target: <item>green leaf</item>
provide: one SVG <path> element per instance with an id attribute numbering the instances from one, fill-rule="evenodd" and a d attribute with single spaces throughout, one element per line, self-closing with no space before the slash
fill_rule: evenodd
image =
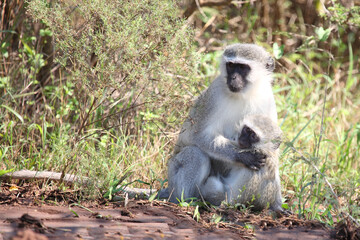
<path id="1" fill-rule="evenodd" d="M 282 208 L 286 210 L 290 209 L 289 208 L 289 205 L 286 203 L 282 203 Z"/>
<path id="2" fill-rule="evenodd" d="M 199 206 L 196 206 L 196 207 L 193 214 L 193 219 L 195 219 L 196 217 L 196 221 L 199 222 L 200 218 Z"/>
<path id="3" fill-rule="evenodd" d="M 9 33 L 17 34 L 16 31 L 10 30 L 1 30 L 0 32 Z"/>
<path id="4" fill-rule="evenodd" d="M 0 105 L 0 107 L 4 107 L 5 108 L 12 113 L 23 123 L 24 123 L 24 121 L 21 115 L 11 108 L 5 105 Z"/>
<path id="5" fill-rule="evenodd" d="M 212 216 L 212 220 L 211 221 L 216 224 L 220 222 L 222 220 L 222 216 L 220 215 L 215 214 Z"/>
<path id="6" fill-rule="evenodd" d="M 9 57 L 9 53 L 7 49 L 10 45 L 8 42 L 4 42 L 1 44 L 0 51 L 3 56 L 3 57 L 7 58 Z"/>
<path id="7" fill-rule="evenodd" d="M 11 169 L 7 170 L 0 170 L 0 176 L 1 176 L 7 173 L 15 171 L 13 170 L 15 169 Z"/>
<path id="8" fill-rule="evenodd" d="M 79 216 L 74 210 L 70 209 L 69 210 L 76 216 L 74 217 L 79 217 Z"/>
<path id="9" fill-rule="evenodd" d="M 331 32 L 331 28 L 325 29 L 322 28 L 324 27 L 320 27 L 315 29 L 315 33 L 316 33 L 319 40 L 322 41 L 326 41 L 328 38 Z"/>
<path id="10" fill-rule="evenodd" d="M 22 40 L 22 44 L 24 45 L 25 52 L 30 55 L 33 56 L 35 56 L 35 52 L 28 44 L 23 41 Z"/>
<path id="11" fill-rule="evenodd" d="M 157 192 L 153 193 L 149 198 L 149 200 L 150 202 L 154 200 L 157 196 Z"/>
<path id="12" fill-rule="evenodd" d="M 245 224 L 244 228 L 249 229 L 254 229 L 254 226 L 250 224 Z"/>
<path id="13" fill-rule="evenodd" d="M 53 35 L 52 31 L 48 28 L 46 29 L 40 29 L 40 36 L 52 36 Z"/>
<path id="14" fill-rule="evenodd" d="M 280 47 L 277 43 L 274 43 L 273 46 L 273 50 L 274 56 L 276 59 L 280 59 L 283 56 L 284 52 L 284 47 L 283 43 Z"/>

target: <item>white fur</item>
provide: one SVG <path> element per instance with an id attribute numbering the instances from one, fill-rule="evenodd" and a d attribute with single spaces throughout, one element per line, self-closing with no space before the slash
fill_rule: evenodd
<path id="1" fill-rule="evenodd" d="M 223 93 L 223 96 L 217 98 L 217 105 L 222 107 L 217 109 L 209 119 L 210 119 L 204 132 L 206 137 L 214 138 L 215 144 L 221 146 L 226 144 L 226 139 L 233 139 L 239 131 L 239 122 L 243 121 L 244 116 L 256 114 L 260 114 L 268 116 L 274 121 L 277 122 L 277 114 L 275 106 L 274 98 L 272 94 L 271 84 L 272 78 L 267 71 L 258 71 L 261 73 L 255 73 L 249 77 L 259 78 L 255 80 L 252 80 L 248 87 L 244 92 L 238 93 L 233 93 L 226 89 L 227 92 Z M 213 81 L 225 81 L 223 76 L 219 76 L 220 79 L 217 79 Z M 224 138 L 217 136 L 223 136 Z"/>
<path id="2" fill-rule="evenodd" d="M 254 61 L 249 60 L 245 58 L 239 57 L 232 57 L 224 56 L 223 58 L 223 62 L 227 62 L 238 63 L 251 65 L 249 64 L 254 63 Z"/>

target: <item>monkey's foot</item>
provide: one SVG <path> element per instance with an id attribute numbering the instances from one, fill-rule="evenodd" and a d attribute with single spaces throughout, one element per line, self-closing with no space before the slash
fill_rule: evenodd
<path id="1" fill-rule="evenodd" d="M 256 151 L 252 152 L 240 152 L 238 157 L 237 158 L 237 162 L 243 163 L 244 165 L 250 169 L 257 171 L 261 169 L 260 168 L 264 166 L 266 162 L 266 155 Z"/>
<path id="2" fill-rule="evenodd" d="M 293 214 L 290 210 L 286 210 L 281 207 L 275 207 L 277 208 L 270 207 L 269 212 L 271 215 L 275 215 L 277 218 L 284 217 L 284 216 L 287 217 Z"/>

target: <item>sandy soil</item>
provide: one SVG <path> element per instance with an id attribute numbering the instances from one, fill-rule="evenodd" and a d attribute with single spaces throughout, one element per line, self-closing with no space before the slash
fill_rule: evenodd
<path id="1" fill-rule="evenodd" d="M 35 184 L 16 187 L 10 185 L 2 184 L 0 194 L 0 239 L 126 239 L 273 239 L 328 239 L 332 238 L 357 239 L 359 230 L 350 228 L 345 225 L 339 228 L 331 229 L 318 222 L 301 220 L 294 216 L 275 218 L 265 213 L 259 213 L 255 214 L 236 210 L 222 208 L 200 209 L 201 217 L 198 222 L 193 219 L 194 207 L 182 208 L 174 204 L 160 201 L 130 200 L 125 207 L 123 202 L 110 202 L 103 200 L 83 202 L 79 205 L 74 203 L 74 193 L 69 192 L 65 193 L 55 189 L 40 190 Z M 222 221 L 218 223 L 213 222 L 215 214 L 222 217 Z"/>

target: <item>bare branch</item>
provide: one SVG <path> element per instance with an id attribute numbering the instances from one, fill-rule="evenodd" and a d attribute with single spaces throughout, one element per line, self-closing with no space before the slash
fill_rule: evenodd
<path id="1" fill-rule="evenodd" d="M 228 5 L 233 1 L 231 0 L 197 0 L 199 1 L 194 0 L 190 5 L 185 11 L 183 15 L 185 18 L 189 18 L 198 7 L 211 6 L 224 6 Z"/>
<path id="2" fill-rule="evenodd" d="M 0 175 L 0 179 L 42 179 L 60 181 L 61 177 L 61 173 L 54 172 L 48 171 L 39 171 L 23 170 L 19 170 L 21 171 L 16 171 L 11 173 L 7 173 L 1 176 Z M 64 183 L 71 184 L 75 182 L 83 183 L 87 183 L 89 182 L 89 178 L 85 177 L 79 177 L 75 175 L 71 174 L 65 174 L 63 180 Z"/>
<path id="3" fill-rule="evenodd" d="M 31 179 L 44 180 L 48 180 L 61 181 L 61 173 L 48 171 L 40 171 L 22 170 L 19 171 L 15 171 L 11 173 L 7 173 L 0 176 L 0 179 L 20 179 L 24 180 Z M 132 188 L 127 186 L 124 190 L 125 193 L 128 193 L 129 198 L 148 198 L 157 190 L 138 188 Z M 72 184 L 76 182 L 87 185 L 92 181 L 87 177 L 81 177 L 71 174 L 65 174 L 62 180 L 63 182 L 68 184 Z"/>

